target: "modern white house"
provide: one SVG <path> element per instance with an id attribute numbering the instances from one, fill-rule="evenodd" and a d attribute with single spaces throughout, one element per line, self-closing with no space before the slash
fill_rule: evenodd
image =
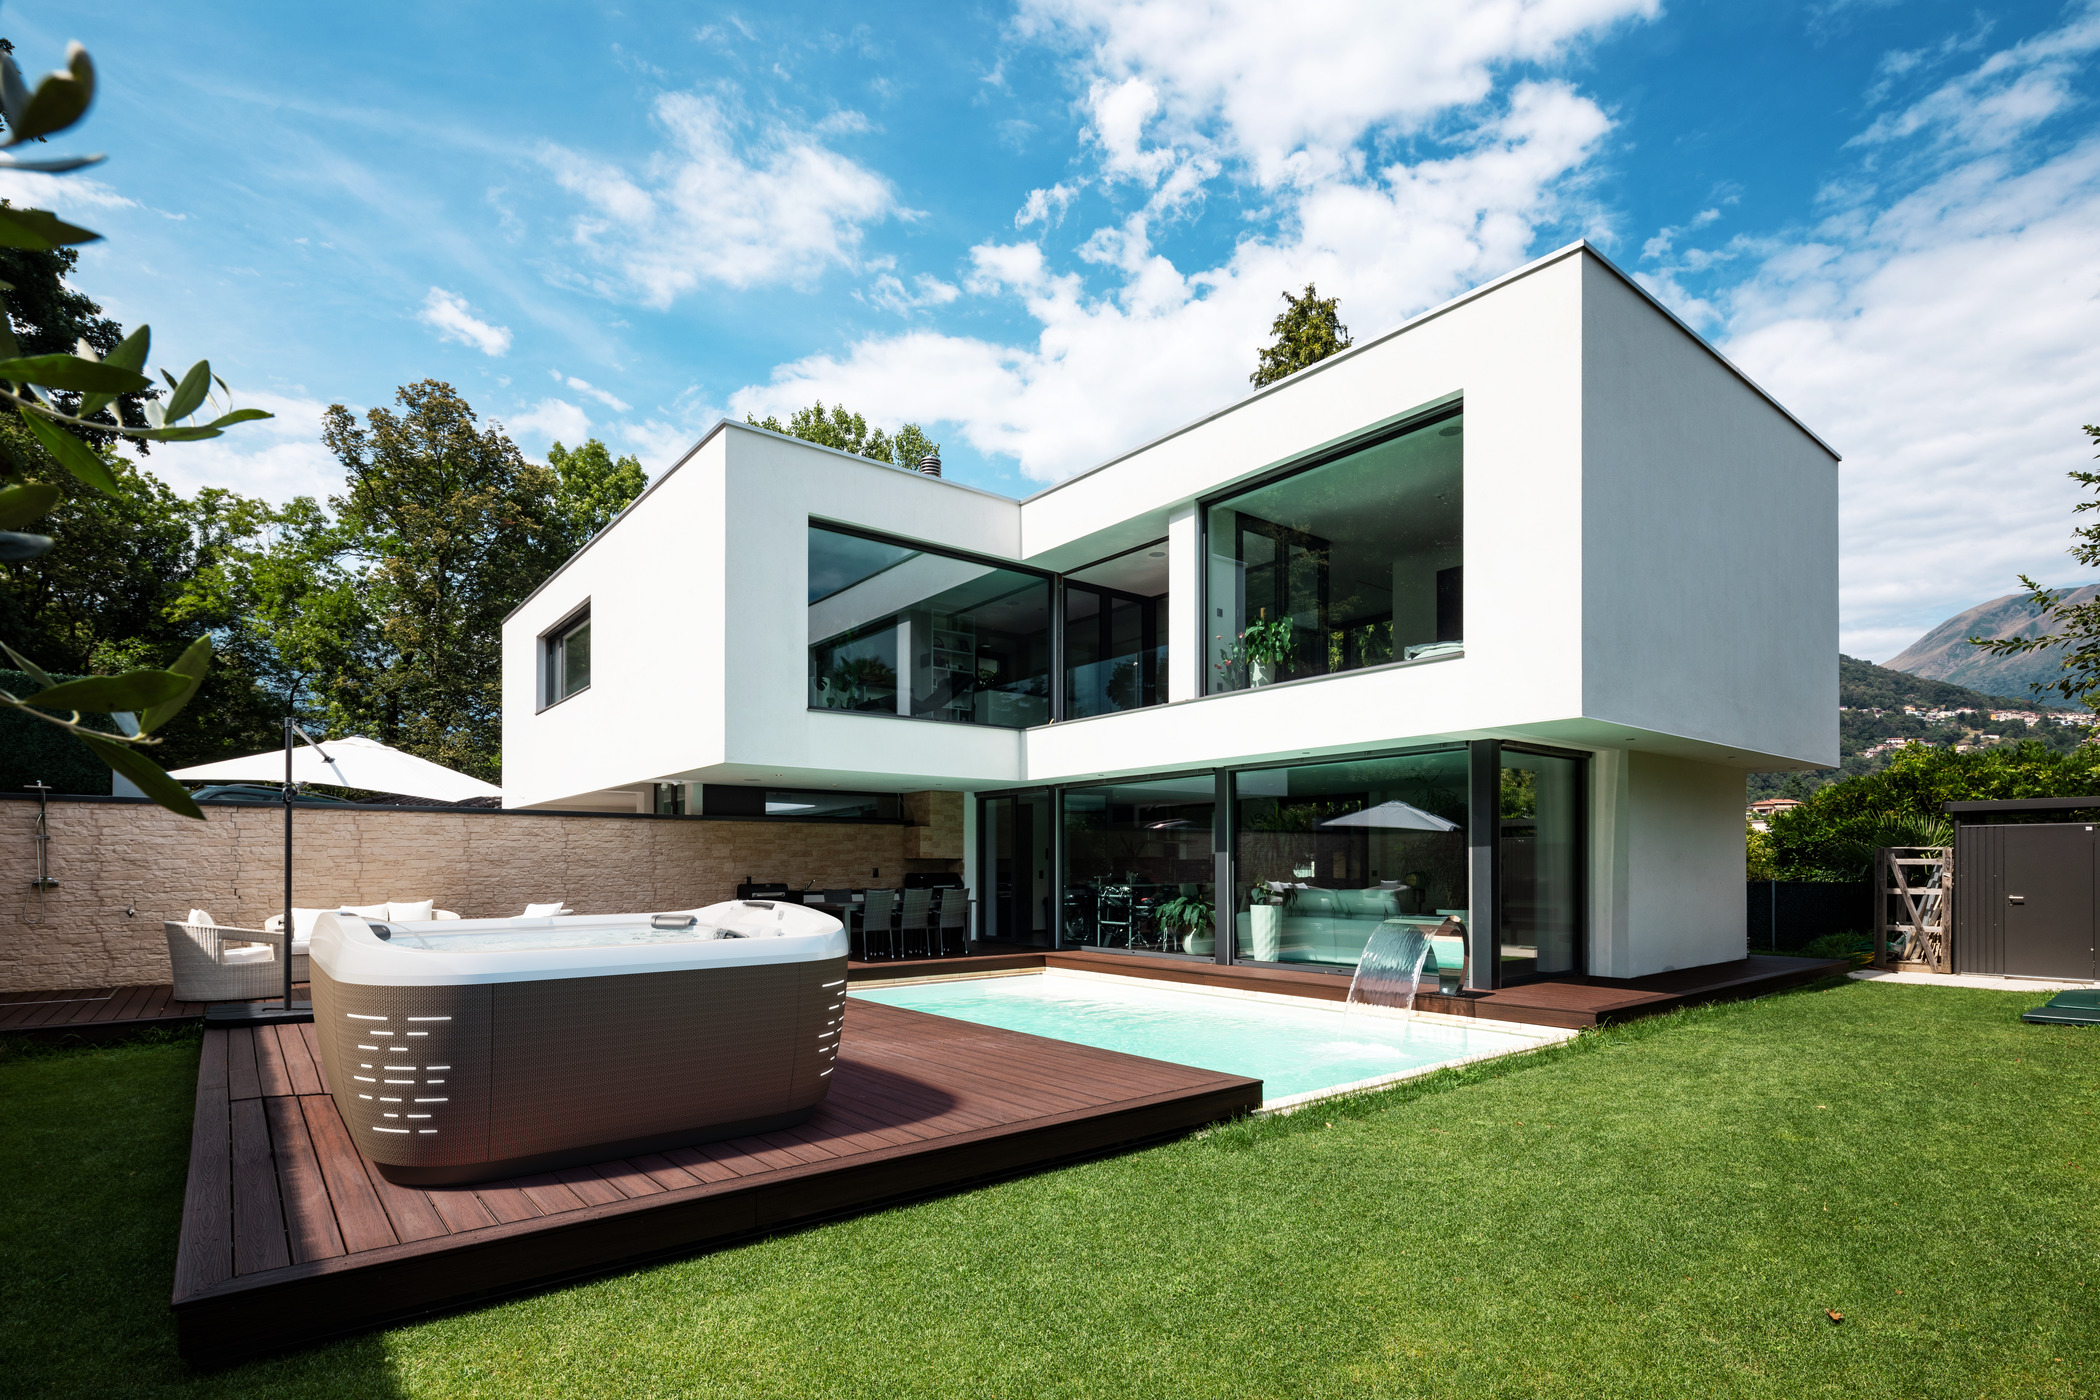
<path id="1" fill-rule="evenodd" d="M 982 939 L 1347 971 L 1381 922 L 1462 923 L 1473 987 L 1579 973 L 1625 978 L 1744 956 L 1744 773 L 1837 762 L 1837 457 L 1830 447 L 1593 249 L 1578 242 L 1070 480 L 1020 501 L 724 421 L 507 619 L 503 633 L 507 805 L 851 818 L 929 789 L 966 793 L 964 869 Z"/>

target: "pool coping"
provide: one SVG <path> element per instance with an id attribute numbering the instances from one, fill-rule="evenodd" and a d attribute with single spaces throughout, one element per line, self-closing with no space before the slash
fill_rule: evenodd
<path id="1" fill-rule="evenodd" d="M 1509 1056 L 1527 1054 L 1571 1041 L 1581 1033 L 1576 1029 L 1374 1006 L 1357 1006 L 1289 994 L 1195 984 L 1173 984 L 1173 992 L 1237 999 L 1322 1011 L 1336 1015 L 1365 1015 L 1388 1020 L 1415 1021 L 1454 1028 L 1487 1030 L 1525 1040 L 1530 1044 L 1483 1052 L 1397 1072 L 1273 1099 L 1264 1099 L 1255 1116 L 1287 1115 L 1311 1104 L 1388 1087 L 1458 1067 Z M 1048 976 L 1158 988 L 1153 980 L 1082 969 L 1037 967 L 999 969 L 886 980 L 872 987 L 848 988 L 848 993 L 896 987 L 1009 977 Z"/>

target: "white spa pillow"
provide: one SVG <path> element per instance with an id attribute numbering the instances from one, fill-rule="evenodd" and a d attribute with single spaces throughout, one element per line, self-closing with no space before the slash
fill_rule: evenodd
<path id="1" fill-rule="evenodd" d="M 565 906 L 560 900 L 552 903 L 529 903 L 520 917 L 527 918 L 554 917 L 564 914 Z"/>
<path id="2" fill-rule="evenodd" d="M 385 906 L 379 907 L 382 911 L 372 917 L 398 922 L 430 921 L 433 917 L 434 899 L 428 899 L 418 902 L 391 902 Z"/>
<path id="3" fill-rule="evenodd" d="M 193 908 L 189 913 L 187 923 L 194 926 L 216 926 L 216 922 L 209 912 L 201 909 Z"/>

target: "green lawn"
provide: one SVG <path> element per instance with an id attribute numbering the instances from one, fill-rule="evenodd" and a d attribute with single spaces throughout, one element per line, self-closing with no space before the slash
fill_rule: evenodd
<path id="1" fill-rule="evenodd" d="M 169 1296 L 196 1051 L 194 1039 L 0 1059 L 0 1391 L 35 1395 L 555 1396 L 1807 1396 L 2062 1396 L 2100 1393 L 2099 1031 L 2020 1025 L 2030 994 L 1846 983 L 1584 1035 L 1573 1046 L 1149 1150 L 203 1377 L 174 1360 Z"/>

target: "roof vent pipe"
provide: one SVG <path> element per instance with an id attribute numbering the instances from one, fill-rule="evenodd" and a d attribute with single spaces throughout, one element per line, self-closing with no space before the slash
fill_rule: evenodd
<path id="1" fill-rule="evenodd" d="M 937 478 L 942 477 L 942 462 L 937 452 L 928 454 L 922 458 L 918 466 L 918 471 L 925 475 Z"/>

